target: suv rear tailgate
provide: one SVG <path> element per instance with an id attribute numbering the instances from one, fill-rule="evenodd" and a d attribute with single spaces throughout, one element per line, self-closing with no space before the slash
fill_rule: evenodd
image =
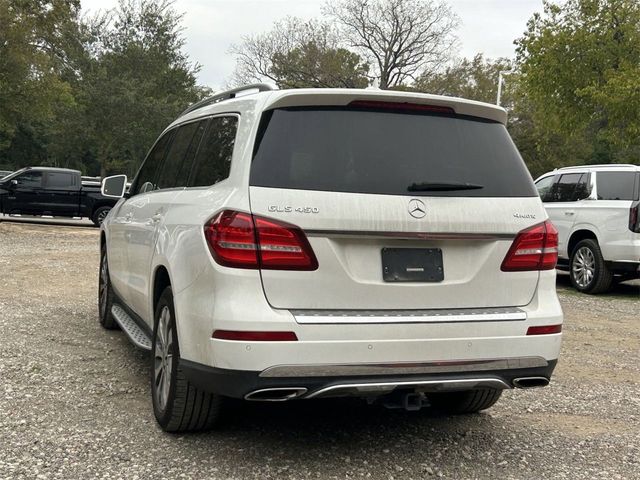
<path id="1" fill-rule="evenodd" d="M 270 304 L 278 308 L 301 309 L 380 309 L 389 310 L 509 307 L 526 305 L 534 297 L 539 271 L 503 272 L 500 266 L 518 232 L 547 218 L 530 176 L 503 124 L 495 121 L 459 115 L 439 107 L 417 106 L 417 112 L 402 104 L 389 109 L 377 102 L 371 107 L 362 105 L 282 108 L 264 112 L 252 165 L 249 192 L 252 213 L 297 225 L 306 233 L 320 266 L 314 271 L 261 269 L 264 292 Z"/>

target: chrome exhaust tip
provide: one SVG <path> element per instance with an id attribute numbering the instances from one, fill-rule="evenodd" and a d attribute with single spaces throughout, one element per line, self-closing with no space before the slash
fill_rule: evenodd
<path id="1" fill-rule="evenodd" d="M 255 390 L 245 395 L 244 399 L 251 401 L 261 401 L 274 402 L 285 401 L 302 396 L 307 392 L 307 388 L 303 387 L 281 387 L 279 388 L 270 388 Z"/>
<path id="2" fill-rule="evenodd" d="M 550 382 L 549 378 L 543 377 L 520 377 L 522 378 L 517 378 L 513 380 L 513 386 L 517 388 L 530 388 L 543 387 L 547 386 Z"/>

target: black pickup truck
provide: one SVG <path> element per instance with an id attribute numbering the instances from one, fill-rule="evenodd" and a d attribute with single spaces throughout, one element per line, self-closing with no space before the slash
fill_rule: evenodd
<path id="1" fill-rule="evenodd" d="M 60 168 L 40 167 L 26 167 L 0 179 L 0 213 L 7 215 L 49 216 L 60 217 L 85 217 L 91 219 L 95 225 L 100 225 L 110 210 L 114 206 L 118 199 L 106 197 L 101 194 L 101 187 L 99 181 L 82 181 L 80 171 Z"/>

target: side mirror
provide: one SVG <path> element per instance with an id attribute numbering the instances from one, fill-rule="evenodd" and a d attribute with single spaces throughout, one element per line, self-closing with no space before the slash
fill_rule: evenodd
<path id="1" fill-rule="evenodd" d="M 14 179 L 13 178 L 10 182 L 11 185 L 13 186 L 17 186 L 18 184 L 18 180 Z"/>
<path id="2" fill-rule="evenodd" d="M 116 175 L 114 176 L 107 177 L 102 180 L 101 191 L 102 195 L 113 198 L 122 198 L 124 195 L 126 190 L 127 176 L 125 175 Z"/>

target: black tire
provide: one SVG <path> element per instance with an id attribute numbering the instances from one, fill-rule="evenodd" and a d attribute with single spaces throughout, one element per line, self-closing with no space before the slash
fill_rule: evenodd
<path id="1" fill-rule="evenodd" d="M 104 243 L 101 247 L 100 265 L 98 287 L 98 304 L 99 322 L 104 328 L 109 330 L 118 329 L 119 327 L 112 314 L 111 311 L 113 304 L 113 291 L 110 282 L 110 278 L 108 266 L 106 245 Z"/>
<path id="2" fill-rule="evenodd" d="M 571 254 L 570 265 L 570 279 L 574 288 L 581 292 L 591 294 L 596 294 L 606 292 L 611 288 L 613 281 L 613 275 L 603 258 L 598 242 L 593 239 L 586 239 L 581 241 L 576 245 Z"/>
<path id="3" fill-rule="evenodd" d="M 151 390 L 154 413 L 157 421 L 163 430 L 169 432 L 180 432 L 206 430 L 212 428 L 219 419 L 223 400 L 220 396 L 203 391 L 189 382 L 182 371 L 180 364 L 180 352 L 177 331 L 175 327 L 175 314 L 172 291 L 171 287 L 167 287 L 162 293 L 156 306 L 152 346 L 151 365 Z M 168 318 L 162 317 L 169 314 Z"/>
<path id="4" fill-rule="evenodd" d="M 104 220 L 111 209 L 111 207 L 105 206 L 96 209 L 93 214 L 91 218 L 91 219 L 95 226 L 100 226 Z"/>
<path id="5" fill-rule="evenodd" d="M 441 411 L 452 414 L 461 414 L 476 413 L 491 407 L 498 401 L 502 394 L 502 390 L 496 389 L 479 389 L 473 390 L 450 392 L 446 392 L 427 394 L 431 406 Z"/>

